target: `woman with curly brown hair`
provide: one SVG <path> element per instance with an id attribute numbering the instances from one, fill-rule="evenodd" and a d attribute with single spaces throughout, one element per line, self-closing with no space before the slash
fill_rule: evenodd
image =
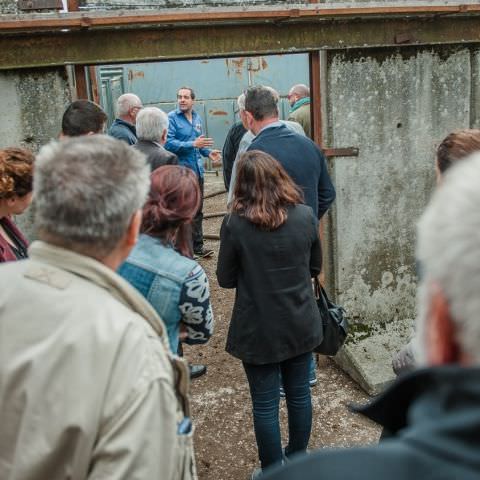
<path id="1" fill-rule="evenodd" d="M 21 214 L 30 205 L 32 196 L 32 186 L 34 155 L 30 151 L 20 148 L 13 147 L 0 150 L 0 262 L 12 261 L 22 259 L 27 257 L 27 252 L 28 242 L 13 222 L 11 216 Z"/>
<path id="2" fill-rule="evenodd" d="M 252 401 L 255 433 L 262 469 L 282 461 L 283 456 L 279 423 L 280 373 L 283 381 L 288 411 L 289 440 L 284 452 L 286 457 L 306 450 L 311 430 L 312 410 L 309 383 L 309 371 L 311 352 L 320 344 L 323 334 L 320 317 L 314 296 L 311 279 L 321 272 L 321 249 L 318 234 L 318 223 L 311 208 L 303 204 L 302 194 L 279 162 L 264 152 L 253 150 L 242 155 L 239 160 L 233 202 L 221 228 L 221 242 L 217 270 L 218 283 L 225 288 L 236 288 L 236 296 L 225 350 L 242 361 L 249 384 Z M 258 468 L 252 475 L 252 479 L 262 475 Z"/>

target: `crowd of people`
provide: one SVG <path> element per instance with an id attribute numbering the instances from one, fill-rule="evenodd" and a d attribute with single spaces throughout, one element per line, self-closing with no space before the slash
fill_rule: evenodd
<path id="1" fill-rule="evenodd" d="M 182 344 L 205 344 L 213 334 L 214 318 L 207 275 L 197 259 L 211 259 L 214 253 L 203 244 L 204 156 L 219 165 L 223 155 L 205 133 L 202 120 L 195 110 L 195 91 L 183 86 L 177 92 L 178 107 L 168 115 L 157 107 L 144 107 L 139 96 L 129 93 L 118 98 L 117 117 L 105 136 L 106 115 L 99 105 L 85 99 L 71 103 L 62 117 L 60 138 L 42 147 L 38 155 L 17 146 L 0 150 L 0 425 L 0 479 L 195 479 L 196 471 L 192 440 L 194 430 L 189 402 L 190 380 L 206 373 L 206 365 L 191 365 L 182 358 Z M 288 95 L 291 109 L 288 121 L 279 120 L 279 93 L 267 86 L 250 87 L 237 98 L 240 121 L 231 128 L 223 148 L 224 181 L 228 191 L 228 211 L 222 222 L 216 274 L 220 287 L 237 290 L 226 342 L 226 352 L 242 361 L 251 394 L 254 428 L 260 466 L 252 472 L 251 479 L 336 479 L 477 478 L 480 470 L 476 448 L 480 401 L 477 384 L 480 343 L 480 325 L 477 319 L 480 279 L 480 152 L 480 129 L 453 132 L 440 144 L 437 153 L 438 188 L 419 224 L 417 249 L 420 284 L 418 329 L 413 343 L 393 361 L 400 375 L 396 383 L 360 412 L 383 426 L 384 432 L 378 446 L 306 454 L 312 426 L 311 388 L 317 382 L 312 351 L 321 343 L 324 332 L 311 280 L 322 273 L 321 220 L 337 196 L 321 149 L 311 140 L 309 92 L 305 85 L 294 85 Z M 30 245 L 13 220 L 29 206 L 33 197 L 35 239 Z M 283 448 L 279 420 L 280 397 L 285 396 L 288 415 L 288 438 Z"/>

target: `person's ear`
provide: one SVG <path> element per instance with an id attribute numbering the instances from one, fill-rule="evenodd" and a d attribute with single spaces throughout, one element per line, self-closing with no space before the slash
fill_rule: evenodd
<path id="1" fill-rule="evenodd" d="M 253 126 L 254 120 L 254 118 L 251 112 L 245 111 L 246 118 L 246 122 L 249 130 L 251 130 Z"/>
<path id="2" fill-rule="evenodd" d="M 166 143 L 167 135 L 167 129 L 164 129 L 162 133 L 161 140 L 160 144 L 164 144 Z"/>
<path id="3" fill-rule="evenodd" d="M 429 365 L 442 365 L 456 363 L 460 360 L 460 352 L 456 338 L 455 326 L 451 316 L 449 304 L 443 292 L 439 286 L 433 286 L 428 312 L 426 320 L 427 324 L 426 341 L 427 356 Z"/>
<path id="4" fill-rule="evenodd" d="M 125 239 L 125 244 L 130 250 L 137 243 L 141 224 L 142 218 L 142 212 L 139 208 L 132 216 L 130 223 L 128 227 L 127 232 Z"/>

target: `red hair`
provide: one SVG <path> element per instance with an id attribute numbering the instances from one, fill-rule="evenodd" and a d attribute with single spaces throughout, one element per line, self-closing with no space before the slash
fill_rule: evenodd
<path id="1" fill-rule="evenodd" d="M 161 239 L 166 243 L 172 242 L 182 255 L 192 257 L 191 234 L 190 225 L 199 208 L 201 200 L 200 191 L 197 177 L 191 169 L 174 165 L 168 165 L 157 168 L 151 175 L 151 184 L 149 196 L 143 208 L 143 216 L 141 232 Z"/>

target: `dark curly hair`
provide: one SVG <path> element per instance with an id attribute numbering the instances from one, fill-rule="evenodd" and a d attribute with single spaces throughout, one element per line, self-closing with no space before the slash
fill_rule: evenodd
<path id="1" fill-rule="evenodd" d="M 8 198 L 16 195 L 20 197 L 24 196 L 32 191 L 34 155 L 29 150 L 17 147 L 11 147 L 0 150 L 0 198 Z"/>

